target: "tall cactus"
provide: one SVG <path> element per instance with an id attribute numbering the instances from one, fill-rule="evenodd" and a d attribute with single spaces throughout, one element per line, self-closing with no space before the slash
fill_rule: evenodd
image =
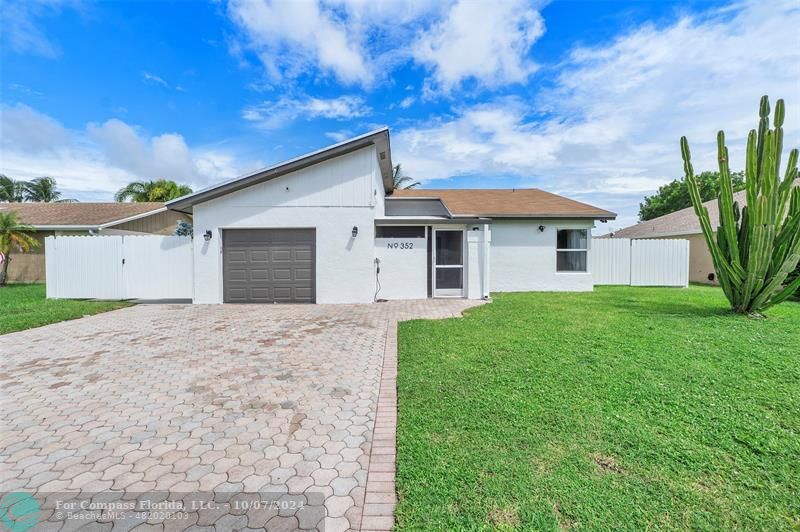
<path id="1" fill-rule="evenodd" d="M 798 149 L 791 150 L 783 178 L 780 177 L 780 164 L 783 140 L 783 125 L 785 108 L 783 100 L 777 100 L 773 120 L 774 130 L 769 127 L 770 107 L 768 97 L 763 95 L 760 102 L 758 130 L 751 130 L 748 136 L 745 167 L 747 206 L 741 208 L 734 200 L 724 133 L 719 131 L 717 137 L 717 148 L 720 174 L 719 227 L 712 226 L 708 211 L 703 205 L 693 168 L 687 138 L 682 136 L 680 142 L 686 180 L 694 209 L 698 217 L 711 254 L 720 284 L 733 309 L 739 313 L 755 314 L 788 298 L 800 288 L 800 277 L 788 283 L 786 278 L 800 262 L 800 187 L 795 186 L 798 173 Z"/>

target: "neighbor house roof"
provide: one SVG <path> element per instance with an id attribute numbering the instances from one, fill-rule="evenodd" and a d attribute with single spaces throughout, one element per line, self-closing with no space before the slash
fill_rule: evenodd
<path id="1" fill-rule="evenodd" d="M 701 233 L 702 231 L 699 220 L 692 206 L 684 209 L 616 231 L 609 235 L 618 238 L 641 238 L 688 235 Z M 719 225 L 719 218 L 718 199 L 713 199 L 702 204 L 708 209 L 710 222 L 714 228 Z M 734 192 L 734 201 L 738 202 L 741 207 L 746 206 L 746 191 Z"/>
<path id="2" fill-rule="evenodd" d="M 171 201 L 166 204 L 169 209 L 190 213 L 193 205 L 213 199 L 244 188 L 280 177 L 287 174 L 313 165 L 363 148 L 372 145 L 376 146 L 379 166 L 384 186 L 387 191 L 392 190 L 392 167 L 388 128 L 385 127 L 318 150 L 256 171 L 212 186 Z"/>
<path id="3" fill-rule="evenodd" d="M 615 219 L 615 213 L 564 197 L 537 189 L 403 189 L 394 191 L 390 198 L 396 199 L 411 198 L 438 198 L 454 216 L 472 216 L 496 218 L 572 218 Z"/>
<path id="4" fill-rule="evenodd" d="M 45 203 L 24 202 L 20 203 L 0 203 L 0 212 L 15 212 L 21 222 L 30 225 L 39 230 L 56 229 L 65 229 L 86 230 L 100 228 L 139 218 L 165 210 L 165 204 L 158 202 L 122 203 L 113 202 L 101 203 L 86 203 L 82 202 L 68 203 Z"/>

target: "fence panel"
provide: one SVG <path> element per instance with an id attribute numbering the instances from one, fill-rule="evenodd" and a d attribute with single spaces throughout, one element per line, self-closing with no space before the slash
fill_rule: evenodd
<path id="1" fill-rule="evenodd" d="M 593 277 L 595 285 L 669 286 L 686 287 L 689 281 L 689 241 L 681 239 L 643 239 L 609 238 L 607 239 L 593 239 L 591 252 Z"/>
<path id="2" fill-rule="evenodd" d="M 629 239 L 608 239 L 593 239 L 591 246 L 591 260 L 594 283 L 600 285 L 629 285 L 631 280 L 631 245 Z"/>
<path id="3" fill-rule="evenodd" d="M 46 272 L 47 278 L 46 289 L 48 298 L 97 299 L 117 300 L 122 299 L 187 299 L 192 297 L 192 242 L 190 237 L 151 235 L 115 235 L 111 236 L 66 236 L 46 237 L 45 242 Z"/>
<path id="4" fill-rule="evenodd" d="M 125 295 L 125 299 L 180 299 L 192 297 L 192 246 L 190 237 L 149 235 L 134 236 L 124 235 L 123 242 Z"/>
<path id="5" fill-rule="evenodd" d="M 654 239 L 650 240 L 642 239 L 632 240 L 631 247 L 631 286 L 672 286 L 683 287 L 688 286 L 689 266 L 689 240 Z"/>
<path id="6" fill-rule="evenodd" d="M 122 274 L 122 238 L 115 236 L 53 236 L 45 238 L 46 278 L 47 298 L 102 299 L 116 300 L 124 298 L 124 286 Z"/>

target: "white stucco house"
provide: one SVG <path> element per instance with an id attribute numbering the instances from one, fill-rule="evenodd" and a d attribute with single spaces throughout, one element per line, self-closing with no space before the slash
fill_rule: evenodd
<path id="1" fill-rule="evenodd" d="M 392 161 L 388 129 L 381 129 L 167 202 L 167 208 L 194 216 L 193 261 L 194 303 L 361 303 L 384 299 L 413 299 L 435 297 L 488 298 L 491 292 L 514 291 L 592 291 L 591 229 L 596 222 L 616 218 L 614 213 L 536 189 L 498 190 L 392 190 Z"/>

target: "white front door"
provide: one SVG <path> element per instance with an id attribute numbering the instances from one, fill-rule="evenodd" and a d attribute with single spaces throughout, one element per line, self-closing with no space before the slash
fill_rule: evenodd
<path id="1" fill-rule="evenodd" d="M 432 284 L 434 297 L 464 297 L 464 231 L 460 229 L 434 229 L 433 262 L 433 275 Z"/>

